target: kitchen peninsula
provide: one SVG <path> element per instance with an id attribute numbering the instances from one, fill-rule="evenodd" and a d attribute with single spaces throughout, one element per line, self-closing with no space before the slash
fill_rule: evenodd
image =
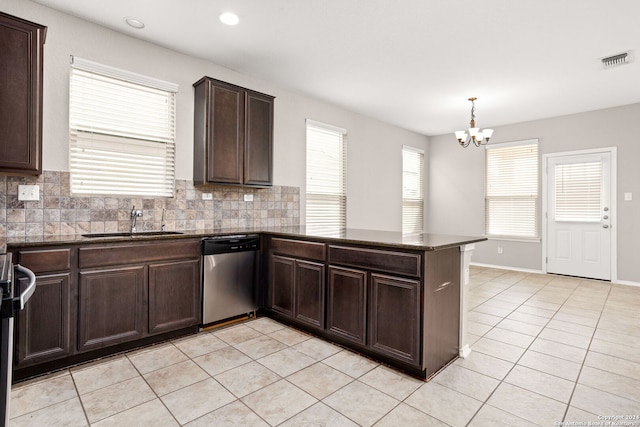
<path id="1" fill-rule="evenodd" d="M 396 232 L 348 229 L 331 232 L 313 232 L 302 226 L 186 231 L 181 234 L 85 237 L 81 235 L 57 236 L 7 241 L 7 249 L 19 262 L 40 272 L 41 296 L 57 304 L 42 303 L 48 313 L 27 312 L 18 322 L 16 337 L 16 378 L 24 378 L 75 363 L 178 336 L 197 332 L 200 322 L 200 266 L 199 245 L 200 238 L 252 232 L 261 234 L 262 244 L 257 293 L 261 313 L 425 379 L 432 376 L 460 354 L 464 356 L 469 350 L 464 324 L 466 286 L 468 282 L 468 264 L 474 244 L 486 238 L 429 234 L 404 235 Z M 119 312 L 136 314 L 118 323 L 103 317 L 127 301 L 122 295 L 109 295 L 109 289 L 117 289 L 129 298 L 129 308 Z M 47 322 L 47 337 L 27 333 L 39 322 Z M 136 289 L 129 289 L 125 283 L 131 283 Z M 32 304 L 37 304 L 37 290 Z M 100 317 L 94 313 L 104 309 Z"/>

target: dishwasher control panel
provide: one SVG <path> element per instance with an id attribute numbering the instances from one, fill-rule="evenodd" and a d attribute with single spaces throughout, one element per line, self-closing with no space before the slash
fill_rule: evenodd
<path id="1" fill-rule="evenodd" d="M 231 236 L 225 236 L 206 238 L 202 240 L 202 255 L 208 255 L 234 252 L 253 251 L 260 250 L 260 237 L 257 235 L 233 235 Z"/>

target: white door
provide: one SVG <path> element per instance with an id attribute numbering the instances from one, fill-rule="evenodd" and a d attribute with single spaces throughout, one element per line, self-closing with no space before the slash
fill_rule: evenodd
<path id="1" fill-rule="evenodd" d="M 548 156 L 547 161 L 547 272 L 552 273 L 605 280 L 611 280 L 612 213 L 611 198 L 611 151 L 583 154 Z"/>

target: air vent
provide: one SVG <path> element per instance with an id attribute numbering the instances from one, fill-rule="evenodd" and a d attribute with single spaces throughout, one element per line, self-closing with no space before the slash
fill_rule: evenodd
<path id="1" fill-rule="evenodd" d="M 602 64 L 604 69 L 607 69 L 627 64 L 630 62 L 630 57 L 629 52 L 622 53 L 607 57 L 601 59 Z"/>

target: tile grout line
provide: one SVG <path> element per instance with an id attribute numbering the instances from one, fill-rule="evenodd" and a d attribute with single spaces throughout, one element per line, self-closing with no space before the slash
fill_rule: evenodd
<path id="1" fill-rule="evenodd" d="M 81 398 L 81 396 L 74 377 L 71 371 L 71 369 L 68 369 L 69 377 L 70 375 L 76 393 L 76 397 L 77 397 L 82 409 L 83 413 L 84 416 L 87 423 L 87 426 L 91 426 L 91 424 L 86 411 L 84 403 Z"/>
<path id="2" fill-rule="evenodd" d="M 191 422 L 204 417 L 213 412 L 223 408 L 233 403 L 238 402 L 248 409 L 253 414 L 267 424 L 269 424 L 261 415 L 257 413 L 245 403 L 242 399 L 264 388 L 264 387 L 247 394 L 241 398 L 237 396 L 223 384 L 216 380 L 214 376 L 210 374 L 205 370 L 211 379 L 215 381 L 219 384 L 235 398 L 235 400 L 215 410 L 202 415 L 194 420 L 190 421 Z M 276 382 L 285 379 L 275 372 L 274 372 L 267 367 L 261 364 L 251 356 L 238 349 L 234 345 L 215 335 L 215 331 L 208 332 L 221 340 L 229 346 L 233 348 L 248 357 L 251 361 L 233 368 L 231 368 L 217 374 L 215 375 L 219 375 L 254 362 L 258 364 L 274 374 L 279 378 Z M 246 326 L 261 334 L 261 336 L 270 336 L 262 331 L 259 331 L 247 324 Z M 232 327 L 220 329 L 222 330 L 234 328 Z M 243 322 L 242 325 L 244 325 L 251 322 Z M 283 343 L 289 348 L 292 347 L 287 344 Z M 200 366 L 194 361 L 190 358 L 196 365 Z M 248 340 L 242 342 L 251 341 L 250 340 Z M 257 321 L 257 318 L 253 319 Z"/>
<path id="3" fill-rule="evenodd" d="M 548 320 L 542 328 L 540 332 L 535 336 L 533 341 L 527 346 L 522 354 L 516 361 L 511 368 L 484 402 L 467 424 L 468 425 L 470 424 L 479 412 L 493 395 L 495 392 L 509 375 L 517 365 L 527 351 L 528 351 L 535 340 L 538 339 L 540 334 L 554 318 L 569 299 L 576 291 L 580 286 L 580 281 L 569 295 L 565 299 L 558 309 L 557 309 L 552 317 L 548 319 Z M 509 313 L 509 315 L 505 316 L 488 331 L 481 337 L 484 337 L 493 329 L 497 328 L 500 323 L 519 308 L 541 291 L 550 286 L 553 281 L 553 279 L 545 285 L 524 301 Z M 492 299 L 515 286 L 527 277 L 526 275 L 519 281 L 506 288 L 484 302 Z M 573 394 L 573 390 L 572 393 L 567 403 L 561 402 L 555 399 L 551 398 L 549 399 L 555 400 L 565 405 L 566 405 L 565 412 L 563 416 L 563 421 L 566 416 Z M 541 396 L 549 398 L 549 397 L 533 391 L 508 383 L 506 383 L 522 389 L 529 392 L 537 394 Z M 575 381 L 573 381 L 574 385 L 574 391 L 577 384 L 582 369 L 583 363 L 577 376 Z M 556 377 L 556 376 L 546 372 L 540 371 L 534 368 L 534 370 Z M 597 327 L 597 323 L 593 330 L 591 341 L 593 338 L 593 336 Z M 587 348 L 584 355 L 583 364 L 588 352 L 588 348 Z M 522 418 L 515 414 L 505 411 L 519 418 Z M 600 317 L 604 308 L 604 304 L 600 313 Z M 608 292 L 611 293 L 611 285 Z M 523 335 L 528 335 L 527 333 Z M 535 351 L 534 349 L 530 351 Z M 605 304 L 606 306 L 606 299 Z"/>
<path id="4" fill-rule="evenodd" d="M 247 394 L 241 398 L 237 396 L 223 384 L 216 380 L 214 376 L 210 374 L 204 368 L 200 367 L 202 369 L 208 374 L 211 379 L 215 381 L 235 398 L 235 400 L 226 404 L 195 419 L 188 422 L 191 422 L 204 417 L 213 412 L 223 408 L 235 402 L 238 402 L 248 409 L 254 415 L 269 425 L 269 422 L 247 405 L 242 399 L 264 388 L 264 387 Z M 275 372 L 274 372 L 265 366 L 261 364 L 251 356 L 243 352 L 227 341 L 215 335 L 215 331 L 208 331 L 211 334 L 239 352 L 248 357 L 251 361 L 246 363 L 226 370 L 215 375 L 219 375 L 253 362 L 257 363 L 269 371 L 272 372 L 279 378 L 276 382 L 285 379 Z M 250 321 L 241 323 L 241 325 L 244 325 L 261 334 L 261 336 L 268 336 L 267 334 L 252 327 L 246 323 L 250 323 Z M 220 330 L 231 329 L 235 326 L 239 326 L 240 325 L 235 325 L 228 328 L 224 328 Z M 190 358 L 196 365 L 201 366 L 196 362 Z M 255 338 L 252 338 L 242 342 L 246 342 Z M 285 344 L 289 348 L 291 347 L 287 344 Z M 257 320 L 257 317 L 252 320 Z"/>
<path id="5" fill-rule="evenodd" d="M 584 367 L 584 364 L 588 356 L 590 348 L 594 338 L 599 323 L 609 298 L 613 287 L 611 283 L 610 283 L 606 298 L 595 326 L 583 359 L 571 393 L 562 421 L 564 423 L 568 414 L 577 387 Z"/>
<path id="6" fill-rule="evenodd" d="M 154 389 L 148 382 L 144 375 L 140 371 L 133 361 L 130 360 L 129 356 L 125 352 L 125 356 L 129 362 L 137 372 L 139 376 L 145 383 L 154 394 L 156 397 L 179 426 L 183 425 L 177 420 L 177 419 L 171 410 L 170 410 L 162 399 Z M 174 344 L 172 339 L 169 343 L 188 358 L 191 360 L 188 355 L 187 355 Z M 149 402 L 145 402 L 136 406 L 139 406 Z M 117 415 L 116 413 L 111 416 Z M 172 364 L 171 367 L 176 364 Z M 125 411 L 119 412 L 121 413 Z"/>
<path id="7" fill-rule="evenodd" d="M 489 404 L 488 402 L 495 393 L 498 388 L 505 382 L 505 380 L 517 365 L 520 360 L 528 350 L 531 345 L 550 321 L 552 321 L 550 317 L 549 320 L 545 324 L 539 333 L 535 336 L 533 341 L 529 344 L 518 358 L 513 364 L 513 365 L 509 370 L 499 382 L 498 384 L 485 400 L 472 417 L 466 424 L 468 427 L 475 418 L 480 411 L 485 405 L 494 406 Z M 550 282 L 549 282 L 524 301 L 514 309 L 508 315 L 504 317 L 486 333 L 483 336 L 483 337 L 488 333 L 495 328 L 505 319 L 523 305 L 531 298 L 536 294 L 548 286 Z M 505 289 L 497 293 L 493 298 L 511 288 L 528 276 L 525 276 L 524 278 Z M 528 422 L 531 421 L 507 411 L 502 410 L 504 409 L 496 408 L 524 420 Z M 530 390 L 524 389 L 530 392 Z M 510 361 L 506 361 L 510 363 Z M 503 359 L 497 358 L 503 360 Z"/>
<path id="8" fill-rule="evenodd" d="M 547 318 L 533 314 L 531 316 L 539 317 L 547 321 L 542 325 L 534 325 L 540 327 L 540 331 L 535 336 L 520 332 L 517 330 L 505 329 L 500 326 L 511 315 L 517 310 L 525 305 L 527 302 L 532 301 L 535 296 L 541 293 L 548 294 L 551 300 L 553 297 L 554 287 L 553 280 L 543 285 L 538 289 L 533 289 L 533 287 L 527 290 L 523 283 L 529 275 L 525 275 L 524 277 L 504 289 L 500 290 L 491 297 L 483 302 L 483 304 L 501 295 L 505 295 L 509 294 L 509 291 L 518 288 L 524 292 L 517 292 L 517 294 L 526 295 L 533 291 L 534 293 L 529 296 L 525 300 L 521 302 L 505 316 L 500 316 L 500 320 L 493 325 L 486 325 L 490 327 L 487 332 L 481 336 L 490 339 L 485 335 L 496 329 L 503 330 L 511 332 L 518 333 L 532 337 L 533 339 L 529 345 L 524 349 L 522 354 L 518 357 L 516 361 L 512 363 L 512 365 L 497 383 L 495 388 L 481 404 L 479 408 L 475 412 L 467 423 L 467 425 L 471 425 L 473 421 L 478 419 L 478 415 L 486 405 L 489 408 L 498 408 L 488 403 L 487 403 L 502 384 L 506 383 L 529 393 L 546 397 L 553 400 L 555 399 L 513 384 L 506 382 L 507 377 L 512 373 L 516 366 L 524 366 L 518 364 L 527 352 L 541 353 L 550 357 L 558 357 L 554 355 L 531 349 L 536 340 L 541 339 L 540 334 L 547 329 L 564 332 L 570 334 L 580 335 L 586 338 L 586 335 L 576 334 L 570 331 L 564 331 L 561 329 L 555 329 L 549 325 L 554 321 L 561 321 L 568 324 L 588 327 L 589 326 L 579 323 L 573 323 L 575 319 L 567 320 L 560 320 L 555 317 L 561 314 L 573 314 L 571 313 L 561 313 L 564 308 L 574 308 L 579 311 L 579 306 L 581 302 L 583 302 L 592 308 L 585 308 L 586 310 L 593 311 L 592 309 L 593 305 L 588 305 L 590 295 L 594 300 L 597 296 L 598 301 L 604 296 L 604 292 L 600 293 L 596 286 L 589 286 L 588 281 L 579 281 L 578 283 L 564 299 L 562 304 L 552 303 L 558 305 L 557 309 L 553 310 L 553 315 L 549 318 Z M 560 401 L 559 402 L 565 405 L 564 413 L 561 420 L 565 420 L 569 414 L 571 407 L 571 403 L 575 396 L 576 390 L 582 373 L 586 365 L 586 361 L 590 353 L 604 354 L 613 358 L 619 358 L 615 355 L 606 353 L 600 353 L 591 349 L 595 344 L 596 339 L 600 340 L 601 338 L 594 337 L 598 332 L 603 330 L 598 328 L 612 315 L 611 310 L 615 311 L 615 307 L 612 308 L 612 304 L 622 300 L 619 299 L 625 295 L 620 295 L 613 284 L 607 284 L 608 288 L 604 301 L 599 311 L 596 323 L 590 335 L 589 341 L 586 349 L 571 345 L 571 346 L 584 351 L 584 356 L 581 358 L 582 362 L 577 362 L 578 357 L 574 357 L 571 359 L 565 359 L 561 356 L 559 359 L 570 361 L 579 365 L 579 369 L 575 380 L 569 397 L 567 403 Z M 391 397 L 398 401 L 393 407 L 379 418 L 375 422 L 379 422 L 389 416 L 389 414 L 404 403 L 419 390 L 423 387 L 425 383 L 419 385 L 417 389 L 416 389 L 403 399 L 398 399 L 390 395 L 376 387 L 370 386 L 362 380 L 365 375 L 383 365 L 379 365 L 366 372 L 358 377 L 351 377 L 350 382 L 334 391 L 323 399 L 318 399 L 314 397 L 315 403 L 295 414 L 286 420 L 282 421 L 284 423 L 294 418 L 306 410 L 320 403 L 326 406 L 336 413 L 345 418 L 351 420 L 351 418 L 339 411 L 334 409 L 324 402 L 325 399 L 347 386 L 356 382 L 366 385 Z M 77 383 L 70 368 L 68 368 L 60 372 L 64 375 L 70 375 L 74 386 L 75 394 L 79 401 L 86 421 L 88 421 L 88 416 L 79 392 L 78 385 L 83 383 Z M 239 402 L 258 418 L 266 422 L 263 418 L 246 405 L 241 398 L 236 397 L 233 401 L 205 414 L 200 417 L 196 418 L 196 420 L 231 404 L 235 402 Z M 121 355 L 134 367 L 137 377 L 141 377 L 147 386 L 151 388 L 151 387 L 147 380 L 140 372 L 137 367 L 133 364 L 129 358 L 129 356 L 133 356 L 138 350 L 129 351 L 128 355 L 126 352 Z M 268 333 L 262 332 L 262 330 L 254 329 L 255 331 L 260 333 L 261 336 L 266 336 L 277 340 L 286 345 L 286 349 L 298 350 L 293 348 L 293 346 L 270 335 L 278 331 L 272 331 Z M 184 352 L 188 349 L 183 350 L 179 348 L 175 340 L 166 341 L 178 349 L 182 353 L 186 355 L 187 359 L 199 366 L 190 356 Z M 276 373 L 279 379 L 278 381 L 283 380 L 287 381 L 292 387 L 298 387 L 288 378 L 296 372 L 290 374 L 286 377 L 282 377 Z M 140 406 L 150 401 L 148 401 L 124 410 L 110 416 L 104 419 L 112 417 Z M 563 291 L 559 294 L 564 295 L 565 291 L 570 288 L 564 286 L 562 283 L 558 283 L 557 291 Z M 490 375 L 487 375 L 473 369 L 462 366 L 460 367 L 497 380 L 497 378 Z M 507 411 L 504 412 L 520 420 L 531 422 L 522 417 Z M 562 378 L 550 373 L 537 369 L 529 368 L 535 371 L 558 378 Z M 424 412 L 418 408 L 408 405 L 413 408 L 430 417 L 437 419 L 434 415 Z M 249 355 L 250 360 L 259 364 L 269 371 L 272 371 L 268 368 Z M 316 359 L 310 366 L 314 366 L 324 362 Z M 152 388 L 154 395 L 164 404 L 161 398 L 156 391 Z M 226 341 L 219 338 L 224 344 L 235 349 L 235 346 L 226 342 Z M 515 303 L 512 301 L 495 299 L 496 302 Z M 583 384 L 584 387 L 589 387 L 595 390 L 605 392 L 598 387 L 591 387 Z M 559 341 L 549 340 L 550 343 L 561 343 L 561 342 L 557 336 L 553 337 Z M 600 369 L 603 371 L 613 373 L 615 373 L 604 368 L 593 368 L 596 369 Z M 221 383 L 219 383 L 222 387 L 233 395 L 233 393 Z M 212 375 L 205 371 L 207 374 L 208 378 L 212 378 L 215 381 L 217 381 Z M 437 383 L 451 390 L 456 391 L 456 390 L 443 384 Z M 628 361 L 634 361 L 627 358 L 622 358 L 619 360 Z M 482 286 L 490 281 L 489 281 L 477 286 L 478 290 Z M 615 327 L 611 327 L 607 330 L 616 331 Z M 307 339 L 302 341 L 302 342 L 310 340 L 313 336 L 309 336 Z M 175 362 L 168 366 L 173 366 L 181 362 Z M 630 333 L 634 334 L 636 329 L 631 329 Z M 623 398 L 623 396 L 613 393 L 617 397 Z M 594 409 L 590 409 L 584 412 L 590 413 Z M 169 412 L 175 420 L 175 417 L 171 411 Z M 515 300 L 517 296 L 514 292 L 513 296 Z M 601 341 L 610 342 L 606 338 Z M 499 357 L 495 358 L 499 360 L 505 360 Z M 528 323 L 525 321 L 519 321 L 524 324 Z M 152 351 L 153 347 L 150 347 L 148 351 Z M 545 300 L 536 300 L 541 302 L 545 302 Z M 468 396 L 465 392 L 460 394 Z M 578 312 L 575 316 L 581 316 Z M 570 350 L 569 355 L 574 354 Z M 279 331 L 286 327 L 284 325 Z M 164 406 L 167 411 L 168 409 L 165 404 Z M 337 369 L 330 366 L 325 364 L 325 365 L 335 369 Z M 590 317 L 585 317 L 585 319 L 590 319 Z M 345 348 L 340 348 L 341 352 Z M 494 356 L 488 355 L 488 357 L 496 357 Z M 267 330 L 269 329 L 263 329 L 262 326 L 260 329 Z M 612 339 L 612 342 L 618 342 Z M 194 420 L 188 421 L 193 423 Z M 517 328 L 515 324 L 513 328 Z M 581 345 L 585 345 L 584 341 Z M 303 368 L 295 372 L 303 370 Z M 474 399 L 476 397 L 469 396 Z M 189 386 L 185 386 L 180 389 L 184 388 Z M 484 353 L 478 352 L 481 354 L 486 354 Z M 264 388 L 262 386 L 259 390 Z M 127 380 L 117 381 L 120 382 Z M 328 356 L 323 359 L 327 359 Z"/>

